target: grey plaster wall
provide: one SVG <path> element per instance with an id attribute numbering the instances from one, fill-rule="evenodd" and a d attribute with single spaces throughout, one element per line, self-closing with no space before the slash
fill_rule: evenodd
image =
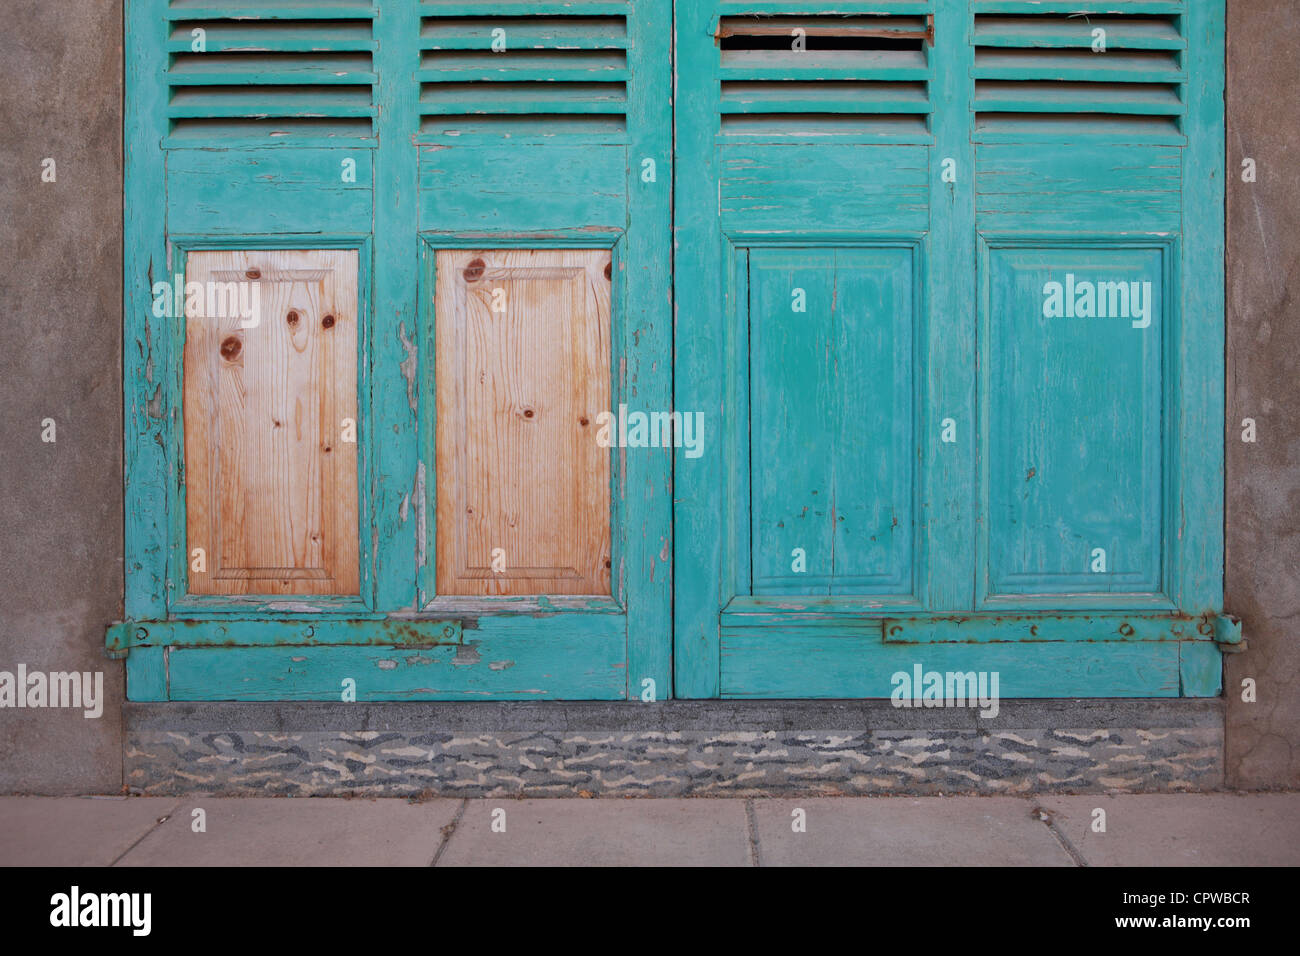
<path id="1" fill-rule="evenodd" d="M 1292 0 L 1229 0 L 1227 125 L 1228 253 L 1227 298 L 1228 351 L 1227 414 L 1226 606 L 1242 617 L 1249 651 L 1227 658 L 1225 681 L 1228 697 L 1226 765 L 1229 784 L 1245 788 L 1300 787 L 1300 301 L 1300 172 L 1300 7 Z M 1243 444 L 1241 422 L 1248 417 L 1257 421 L 1258 442 Z M 1256 680 L 1258 701 L 1250 704 L 1240 700 L 1244 678 Z M 1256 160 L 1257 182 L 1242 183 L 1242 158 Z"/>
<path id="2" fill-rule="evenodd" d="M 80 710 L 0 709 L 0 792 L 72 793 L 117 791 L 122 785 L 123 665 L 102 656 L 104 626 L 121 615 L 122 572 L 121 411 L 121 4 L 107 0 L 6 0 L 0 13 L 0 250 L 0 335 L 0 436 L 0 670 L 101 671 L 106 701 L 102 717 L 88 720 Z M 56 443 L 42 443 L 41 421 L 55 419 Z M 42 160 L 55 159 L 56 182 L 41 183 Z"/>

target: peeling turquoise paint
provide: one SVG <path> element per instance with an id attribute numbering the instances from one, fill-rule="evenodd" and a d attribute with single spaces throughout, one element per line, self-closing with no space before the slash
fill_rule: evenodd
<path id="1" fill-rule="evenodd" d="M 614 391 L 666 409 L 670 402 L 671 12 L 669 2 L 513 4 L 515 17 L 626 16 L 626 30 L 589 44 L 625 54 L 626 100 L 617 123 L 581 130 L 581 104 L 555 102 L 541 113 L 573 111 L 570 123 L 522 116 L 513 133 L 445 134 L 435 127 L 457 107 L 442 109 L 421 94 L 421 83 L 470 78 L 424 62 L 430 49 L 447 46 L 422 30 L 422 18 L 457 12 L 386 0 L 258 9 L 213 4 L 204 10 L 167 0 L 128 0 L 125 13 L 128 49 L 126 277 L 127 619 L 106 634 L 108 652 L 127 656 L 131 699 L 337 699 L 340 675 L 365 673 L 360 699 L 515 697 L 620 698 L 649 677 L 667 694 L 671 683 L 670 577 L 658 552 L 671 536 L 671 460 L 667 452 L 623 461 L 612 507 L 616 569 L 614 600 L 515 602 L 431 613 L 434 545 L 432 288 L 423 260 L 428 250 L 456 246 L 611 247 L 620 268 L 615 282 Z M 362 590 L 359 598 L 199 598 L 186 595 L 181 370 L 184 318 L 154 319 L 148 309 L 153 281 L 182 273 L 188 250 L 245 247 L 305 249 L 351 247 L 360 250 L 362 336 L 359 375 Z M 301 87 L 275 86 L 289 53 L 296 53 Z M 665 174 L 655 185 L 640 181 L 641 157 L 654 157 Z M 511 39 L 564 48 L 563 38 L 526 30 Z M 428 685 L 406 676 L 425 666 L 449 674 Z M 488 48 L 472 31 L 450 42 L 470 52 Z M 381 647 L 430 647 L 409 657 L 382 657 Z M 193 26 L 206 28 L 207 53 L 194 50 Z M 243 54 L 268 42 L 280 60 Z M 461 15 L 481 18 L 485 10 L 469 3 Z M 507 3 L 490 14 L 512 15 Z"/>
<path id="2" fill-rule="evenodd" d="M 1240 645 L 1240 628 L 1222 615 L 1223 311 L 1223 0 L 1109 0 L 1104 10 L 1155 17 L 1158 26 L 1117 29 L 1110 52 L 1085 58 L 1073 25 L 1028 33 L 1016 18 L 1090 8 L 1077 0 L 850 0 L 835 11 L 897 15 L 923 46 L 896 72 L 883 57 L 860 76 L 883 87 L 840 94 L 818 83 L 853 81 L 853 68 L 821 60 L 763 65 L 722 53 L 724 19 L 759 13 L 819 15 L 812 0 L 494 3 L 493 16 L 626 17 L 626 32 L 577 42 L 578 59 L 539 58 L 534 80 L 625 80 L 626 99 L 572 97 L 556 82 L 531 106 L 469 86 L 452 96 L 423 96 L 421 84 L 482 79 L 464 53 L 487 48 L 484 36 L 422 41 L 421 17 L 454 11 L 392 0 L 295 6 L 289 17 L 348 21 L 327 53 L 355 58 L 346 69 L 322 71 L 315 101 L 284 90 L 261 104 L 286 135 L 259 137 L 245 114 L 262 72 L 251 68 L 210 97 L 187 33 L 195 8 L 166 0 L 127 0 L 125 291 L 126 620 L 106 635 L 110 653 L 127 653 L 130 699 L 338 699 L 340 680 L 357 678 L 359 699 L 637 699 L 649 679 L 660 697 L 888 696 L 888 675 L 918 655 L 943 668 L 1004 669 L 1004 696 L 1205 696 L 1220 693 L 1219 648 Z M 441 247 L 607 247 L 614 257 L 613 402 L 705 416 L 706 454 L 619 449 L 611 474 L 613 596 L 451 603 L 435 594 L 432 251 Z M 183 320 L 151 315 L 151 284 L 181 272 L 190 249 L 358 248 L 361 267 L 360 457 L 362 589 L 358 599 L 191 598 L 185 595 L 182 377 Z M 1160 311 L 1140 350 L 1124 352 L 1133 328 L 1073 329 L 1069 348 L 1031 310 L 1035 288 L 1058 276 L 1128 272 L 1156 287 Z M 1060 80 L 1137 79 L 1088 130 L 1059 112 L 1091 108 L 1080 92 L 1010 86 L 1036 74 L 1004 55 L 1036 48 Z M 1124 46 L 1178 56 L 1172 73 L 1124 61 Z M 829 494 L 813 536 L 796 533 L 810 490 Z M 1089 417 L 1103 447 L 1072 473 L 1078 435 Z M 236 47 L 258 17 L 211 33 L 212 52 Z M 808 294 L 808 311 L 774 318 L 794 283 Z M 810 578 L 790 571 L 789 551 L 810 552 Z M 1106 551 L 1106 577 L 1088 569 L 1096 548 Z M 1032 379 L 1056 376 L 1056 404 Z M 555 45 L 542 30 L 515 39 Z M 422 61 L 440 43 L 452 59 Z M 829 367 L 812 353 L 834 342 Z M 485 122 L 484 102 L 508 114 Z M 554 115 L 529 125 L 539 103 Z M 612 71 L 601 48 L 626 61 Z M 1008 418 L 1032 406 L 1033 423 Z"/>

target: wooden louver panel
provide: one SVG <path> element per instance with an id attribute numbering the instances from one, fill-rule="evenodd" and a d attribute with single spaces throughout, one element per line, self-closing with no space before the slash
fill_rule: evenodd
<path id="1" fill-rule="evenodd" d="M 504 132 L 624 132 L 627 103 L 629 37 L 627 4 L 618 0 L 575 0 L 562 6 L 521 3 L 476 3 L 471 0 L 426 0 L 421 6 L 420 111 L 425 132 L 499 131 Z"/>
<path id="2" fill-rule="evenodd" d="M 610 254 L 608 250 L 444 250 L 437 253 L 436 290 L 437 591 L 441 595 L 610 594 L 610 449 L 599 444 L 600 413 L 610 411 Z"/>
<path id="3" fill-rule="evenodd" d="M 247 139 L 266 141 L 294 135 L 328 137 L 370 137 L 374 131 L 376 70 L 373 61 L 377 46 L 373 34 L 374 9 L 366 0 L 327 0 L 306 5 L 297 0 L 257 0 L 253 2 L 210 3 L 199 0 L 170 0 L 168 11 L 168 114 L 171 136 L 182 143 Z"/>
<path id="4" fill-rule="evenodd" d="M 359 594 L 357 446 L 357 253 L 353 251 L 255 251 L 192 252 L 187 259 L 186 280 L 205 291 L 187 302 L 184 365 L 184 416 L 188 586 L 190 594 Z"/>
<path id="5" fill-rule="evenodd" d="M 933 18 L 931 14 L 866 12 L 806 15 L 760 14 L 721 17 L 715 38 L 719 48 L 720 118 L 722 132 L 731 135 L 841 131 L 924 132 L 931 108 L 929 86 L 931 77 L 930 54 L 933 41 Z"/>
<path id="6" fill-rule="evenodd" d="M 1019 131 L 1062 132 L 1086 131 L 1178 135 L 1184 110 L 1182 59 L 1187 46 L 1182 30 L 1181 0 L 1155 4 L 1137 2 L 1109 3 L 1090 10 L 1026 12 L 1043 8 L 992 0 L 979 6 L 974 18 L 975 90 L 973 105 L 978 131 L 999 133 Z"/>

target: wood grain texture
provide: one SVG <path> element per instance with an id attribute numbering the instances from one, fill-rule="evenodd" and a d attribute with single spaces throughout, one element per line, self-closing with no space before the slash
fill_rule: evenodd
<path id="1" fill-rule="evenodd" d="M 206 551 L 206 571 L 189 570 L 189 594 L 355 594 L 359 593 L 357 443 L 343 440 L 343 419 L 357 420 L 357 253 L 353 250 L 289 251 L 251 250 L 194 252 L 188 256 L 186 281 L 212 289 L 226 283 L 257 285 L 257 297 L 247 294 L 244 303 L 259 302 L 258 324 L 245 329 L 238 309 L 187 302 L 184 391 L 188 562 L 197 547 Z"/>
<path id="2" fill-rule="evenodd" d="M 915 437 L 913 263 L 910 248 L 777 248 L 755 248 L 749 252 L 751 557 L 753 594 L 909 594 L 912 586 Z M 803 551 L 807 566 L 793 571 L 791 559 L 797 548 Z M 797 312 L 791 297 L 796 289 L 806 297 Z"/>
<path id="3" fill-rule="evenodd" d="M 437 405 L 437 588 L 439 595 L 610 594 L 610 452 L 597 443 L 598 415 L 610 407 L 610 253 L 606 250 L 439 250 L 436 261 L 435 318 Z"/>

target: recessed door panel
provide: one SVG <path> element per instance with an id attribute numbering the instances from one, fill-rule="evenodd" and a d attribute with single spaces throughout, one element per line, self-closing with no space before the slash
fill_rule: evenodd
<path id="1" fill-rule="evenodd" d="M 753 594 L 906 594 L 911 590 L 913 555 L 913 341 L 914 325 L 913 254 L 910 248 L 753 249 L 749 251 L 751 550 Z"/>
<path id="2" fill-rule="evenodd" d="M 988 421 L 984 468 L 987 479 L 987 591 L 990 596 L 1152 592 L 1160 588 L 1164 302 L 1163 253 L 1158 247 L 1100 248 L 1081 246 L 1066 248 L 1005 247 L 989 249 L 986 277 L 987 368 L 984 401 Z"/>
<path id="3" fill-rule="evenodd" d="M 437 588 L 439 595 L 610 594 L 610 448 L 601 442 L 602 413 L 610 414 L 610 252 L 606 250 L 439 250 L 435 291 L 437 414 Z"/>
<path id="4" fill-rule="evenodd" d="M 307 251 L 193 251 L 187 258 L 184 398 L 188 589 L 190 594 L 359 594 L 357 465 L 357 254 L 354 250 Z"/>

